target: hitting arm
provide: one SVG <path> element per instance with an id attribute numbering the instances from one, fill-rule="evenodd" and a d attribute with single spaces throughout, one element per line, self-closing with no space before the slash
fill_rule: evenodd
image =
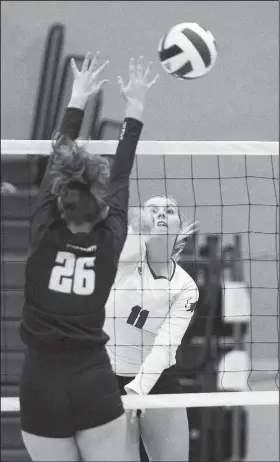
<path id="1" fill-rule="evenodd" d="M 195 307 L 199 297 L 198 290 L 194 283 L 191 287 L 186 287 L 178 297 L 173 304 L 168 315 L 159 330 L 156 337 L 151 351 L 144 361 L 139 371 L 134 380 L 125 387 L 126 391 L 132 390 L 140 395 L 148 394 L 157 381 L 164 370 L 172 366 L 176 361 L 176 352 L 189 325 L 192 318 Z"/>

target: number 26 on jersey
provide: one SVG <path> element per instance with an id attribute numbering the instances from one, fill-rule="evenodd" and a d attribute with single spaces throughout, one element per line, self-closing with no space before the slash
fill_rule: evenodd
<path id="1" fill-rule="evenodd" d="M 49 290 L 68 294 L 73 293 L 77 295 L 90 295 L 94 292 L 95 284 L 95 278 L 94 265 L 96 257 L 76 257 L 73 253 L 67 252 L 58 252 L 55 261 L 56 265 L 52 268 L 49 284 Z"/>

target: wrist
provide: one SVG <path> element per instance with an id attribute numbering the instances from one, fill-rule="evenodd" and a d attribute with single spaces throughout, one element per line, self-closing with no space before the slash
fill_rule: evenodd
<path id="1" fill-rule="evenodd" d="M 134 390 L 130 388 L 127 386 L 124 387 L 127 394 L 127 395 L 131 394 L 130 395 L 136 394 L 137 395 L 139 394 Z"/>
<path id="2" fill-rule="evenodd" d="M 140 103 L 128 103 L 126 109 L 126 113 L 125 117 L 128 118 L 133 118 L 142 122 L 143 119 L 144 105 Z"/>
<path id="3" fill-rule="evenodd" d="M 78 108 L 79 109 L 84 110 L 86 106 L 88 99 L 84 97 L 71 96 L 70 100 L 67 106 L 68 107 Z"/>

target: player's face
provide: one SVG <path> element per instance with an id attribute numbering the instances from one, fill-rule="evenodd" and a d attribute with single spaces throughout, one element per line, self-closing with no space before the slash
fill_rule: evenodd
<path id="1" fill-rule="evenodd" d="M 144 208 L 150 213 L 151 213 L 154 223 L 153 233 L 158 234 L 167 234 L 176 235 L 180 232 L 181 223 L 178 211 L 178 206 L 170 199 L 163 197 L 154 197 L 147 201 Z"/>

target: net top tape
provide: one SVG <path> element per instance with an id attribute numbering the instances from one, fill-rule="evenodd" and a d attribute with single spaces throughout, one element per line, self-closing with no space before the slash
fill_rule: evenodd
<path id="1" fill-rule="evenodd" d="M 279 155 L 279 142 L 251 141 L 139 141 L 137 149 L 137 155 L 267 155 L 272 156 Z M 1 140 L 1 155 L 48 155 L 52 152 L 51 140 Z M 104 140 L 94 141 L 78 140 L 78 144 L 85 147 L 89 153 L 103 155 L 114 155 L 116 151 L 118 141 L 110 141 Z"/>
<path id="2" fill-rule="evenodd" d="M 233 406 L 250 406 L 261 405 L 268 406 L 275 405 L 279 406 L 279 391 L 256 391 L 254 392 L 226 392 L 204 393 L 196 393 L 164 395 L 148 395 L 144 396 L 136 395 L 127 395 L 122 397 L 123 404 L 125 409 L 167 408 L 178 408 L 185 407 L 189 408 L 200 407 L 209 407 L 224 406 L 228 407 Z M 19 412 L 19 398 L 14 397 L 8 398 L 1 398 L 1 412 Z"/>

